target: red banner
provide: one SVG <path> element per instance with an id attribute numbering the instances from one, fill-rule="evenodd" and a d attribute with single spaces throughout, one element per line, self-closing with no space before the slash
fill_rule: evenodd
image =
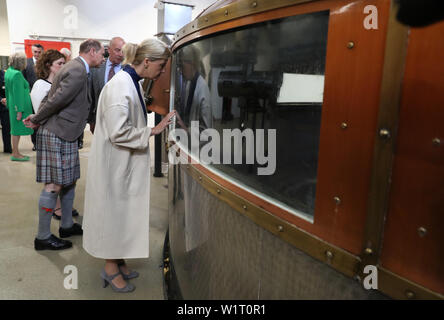
<path id="1" fill-rule="evenodd" d="M 25 39 L 24 41 L 25 47 L 25 52 L 28 58 L 32 58 L 32 51 L 31 49 L 32 45 L 36 44 L 40 44 L 44 47 L 44 51 L 51 49 L 59 50 L 63 48 L 66 48 L 71 49 L 71 44 L 68 42 L 53 41 L 33 40 L 29 39 Z"/>

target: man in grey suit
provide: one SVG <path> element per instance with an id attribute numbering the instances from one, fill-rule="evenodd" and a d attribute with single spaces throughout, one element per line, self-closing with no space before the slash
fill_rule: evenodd
<path id="1" fill-rule="evenodd" d="M 22 72 L 25 78 L 28 82 L 30 86 L 30 92 L 32 89 L 33 85 L 37 79 L 35 71 L 35 66 L 37 62 L 44 50 L 43 46 L 39 44 L 33 44 L 31 48 L 32 50 L 33 57 L 27 59 L 27 65 L 25 69 Z"/>
<path id="2" fill-rule="evenodd" d="M 88 122 L 90 126 L 91 131 L 94 132 L 94 130 L 96 119 L 96 114 L 97 106 L 99 98 L 101 91 L 104 86 L 114 75 L 116 73 L 121 70 L 122 66 L 121 64 L 124 58 L 122 49 L 125 44 L 125 40 L 120 37 L 115 37 L 110 40 L 109 47 L 109 57 L 104 64 L 102 64 L 99 68 L 92 70 L 91 75 L 91 81 L 92 87 L 91 91 L 92 95 L 92 100 Z"/>
<path id="3" fill-rule="evenodd" d="M 22 72 L 24 77 L 28 82 L 30 87 L 30 91 L 31 91 L 33 86 L 37 79 L 35 71 L 35 66 L 37 62 L 44 50 L 43 46 L 40 44 L 33 44 L 31 48 L 32 50 L 33 57 L 27 59 L 27 63 L 26 67 Z M 34 132 L 31 136 L 31 138 L 33 145 L 33 151 L 37 150 L 36 149 L 36 133 L 34 130 Z"/>
<path id="4" fill-rule="evenodd" d="M 37 237 L 34 242 L 35 250 L 59 250 L 69 248 L 73 244 L 69 241 L 60 239 L 51 234 L 50 225 L 53 211 L 56 205 L 57 198 L 60 194 L 62 212 L 61 225 L 59 229 L 60 238 L 65 238 L 74 235 L 82 235 L 83 231 L 80 225 L 72 221 L 72 209 L 75 193 L 76 182 L 80 177 L 80 166 L 77 139 L 83 132 L 87 122 L 91 100 L 89 89 L 89 74 L 90 68 L 99 66 L 103 61 L 104 49 L 101 43 L 96 40 L 90 39 L 83 42 L 80 46 L 80 56 L 66 64 L 56 75 L 47 97 L 42 101 L 37 114 L 31 115 L 24 120 L 26 126 L 35 129 L 39 128 L 37 135 L 37 182 L 44 182 L 44 188 L 41 193 L 39 201 L 39 224 Z"/>

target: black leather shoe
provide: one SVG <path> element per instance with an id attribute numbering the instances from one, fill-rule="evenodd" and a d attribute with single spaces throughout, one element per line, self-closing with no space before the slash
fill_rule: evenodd
<path id="1" fill-rule="evenodd" d="M 83 231 L 80 224 L 74 223 L 72 227 L 70 228 L 59 228 L 59 234 L 61 238 L 64 238 L 69 237 L 75 235 L 83 235 Z"/>
<path id="2" fill-rule="evenodd" d="M 53 218 L 57 220 L 61 220 L 61 216 L 59 216 L 54 213 L 53 214 Z"/>
<path id="3" fill-rule="evenodd" d="M 75 209 L 73 208 L 72 212 L 72 216 L 74 217 L 79 216 L 79 212 Z"/>
<path id="4" fill-rule="evenodd" d="M 71 242 L 67 240 L 63 240 L 58 238 L 53 235 L 51 235 L 49 239 L 44 240 L 40 240 L 36 238 L 34 241 L 34 244 L 35 250 L 61 250 L 73 247 Z"/>

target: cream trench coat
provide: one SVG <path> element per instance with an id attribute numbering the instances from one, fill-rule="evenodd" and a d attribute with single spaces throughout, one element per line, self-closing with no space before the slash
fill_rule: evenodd
<path id="1" fill-rule="evenodd" d="M 132 79 L 128 73 L 122 70 L 117 73 L 104 87 L 99 98 L 97 112 L 96 125 L 89 156 L 85 195 L 85 202 L 83 222 L 83 248 L 94 257 L 106 259 L 135 258 L 145 258 L 149 256 L 150 155 L 148 145 L 151 129 L 147 127 L 138 95 Z"/>

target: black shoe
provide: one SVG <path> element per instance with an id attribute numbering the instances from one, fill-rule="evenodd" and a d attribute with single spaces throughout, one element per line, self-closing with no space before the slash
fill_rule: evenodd
<path id="1" fill-rule="evenodd" d="M 8 150 L 4 150 L 4 153 L 7 153 L 12 154 L 12 150 L 6 149 Z"/>
<path id="2" fill-rule="evenodd" d="M 32 151 L 36 151 L 36 147 L 34 146 L 33 145 Z"/>
<path id="3" fill-rule="evenodd" d="M 74 217 L 79 216 L 79 212 L 75 209 L 73 208 L 72 212 L 72 216 Z"/>
<path id="4" fill-rule="evenodd" d="M 40 240 L 36 238 L 34 241 L 34 244 L 35 250 L 61 250 L 65 249 L 73 247 L 72 246 L 72 242 L 71 242 L 67 240 L 63 240 L 58 238 L 53 235 L 51 235 L 48 239 L 44 240 Z"/>
<path id="5" fill-rule="evenodd" d="M 57 220 L 61 220 L 61 216 L 59 216 L 54 213 L 53 214 L 53 218 Z"/>
<path id="6" fill-rule="evenodd" d="M 61 238 L 64 238 L 69 237 L 75 235 L 83 235 L 83 231 L 80 224 L 74 223 L 72 227 L 70 228 L 59 228 L 59 234 Z"/>

